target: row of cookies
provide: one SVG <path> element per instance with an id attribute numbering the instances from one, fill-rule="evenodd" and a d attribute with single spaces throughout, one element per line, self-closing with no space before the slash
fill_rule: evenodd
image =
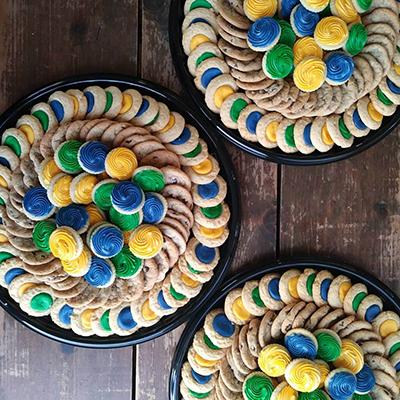
<path id="1" fill-rule="evenodd" d="M 318 329 L 329 329 L 337 333 L 340 338 L 352 340 L 359 345 L 367 363 L 374 371 L 377 384 L 372 393 L 373 398 L 391 399 L 397 398 L 400 363 L 400 318 L 395 312 L 382 310 L 383 304 L 379 297 L 368 293 L 367 287 L 360 283 L 352 284 L 351 280 L 343 274 L 335 277 L 328 271 L 309 269 L 302 271 L 292 269 L 282 274 L 275 273 L 266 275 L 259 281 L 248 281 L 243 288 L 234 289 L 226 296 L 224 308 L 211 311 L 206 317 L 203 328 L 197 332 L 188 353 L 188 361 L 184 366 L 182 372 L 181 392 L 184 399 L 198 398 L 197 393 L 203 394 L 205 398 L 231 399 L 242 398 L 242 385 L 247 375 L 257 368 L 257 358 L 261 349 L 271 342 L 278 341 L 291 330 L 301 328 L 311 331 Z"/>
<path id="2" fill-rule="evenodd" d="M 207 144 L 200 138 L 196 128 L 186 124 L 184 118 L 161 103 L 132 89 L 121 92 L 117 87 L 89 87 L 82 91 L 73 89 L 66 92 L 57 92 L 50 96 L 48 103 L 41 103 L 33 107 L 31 115 L 24 115 L 17 121 L 17 127 L 6 130 L 3 136 L 2 176 L 4 180 L 1 190 L 2 240 L 1 284 L 9 289 L 11 296 L 31 315 L 51 315 L 56 324 L 82 335 L 130 334 L 141 326 L 154 325 L 161 316 L 174 311 L 189 299 L 173 287 L 181 284 L 183 289 L 196 287 L 196 295 L 206 278 L 190 279 L 187 275 L 178 273 L 178 256 L 184 257 L 192 226 L 199 252 L 215 252 L 214 267 L 219 259 L 218 248 L 228 237 L 229 206 L 224 202 L 227 191 L 226 183 L 219 173 L 218 161 L 208 153 Z M 168 219 L 163 222 L 164 245 L 160 254 L 154 259 L 145 260 L 142 270 L 133 279 L 117 279 L 110 287 L 101 289 L 89 287 L 82 278 L 69 276 L 63 269 L 62 265 L 48 253 L 37 250 L 32 241 L 34 223 L 23 214 L 22 200 L 27 190 L 43 182 L 48 183 L 59 172 L 49 160 L 62 142 L 73 139 L 84 140 L 101 140 L 111 146 L 124 146 L 136 151 L 141 164 L 151 165 L 162 172 L 166 182 L 164 194 L 168 202 Z M 105 213 L 94 204 L 87 204 L 87 209 L 91 223 L 97 222 Z M 37 312 L 30 307 L 32 297 L 45 298 L 47 306 Z M 194 268 L 191 276 L 198 278 Z M 210 259 L 202 257 L 204 264 Z M 38 289 L 44 295 L 38 297 Z M 165 276 L 171 267 L 171 274 Z"/>
<path id="3" fill-rule="evenodd" d="M 243 138 L 269 148 L 279 147 L 283 152 L 294 152 L 299 151 L 306 154 L 312 153 L 316 149 L 322 152 L 328 150 L 335 144 L 341 147 L 349 147 L 359 132 L 346 125 L 342 117 L 340 125 L 342 129 L 336 129 L 338 119 L 335 114 L 342 114 L 356 101 L 370 93 L 370 97 L 375 98 L 376 88 L 381 81 L 386 83 L 386 73 L 390 75 L 387 89 L 393 99 L 399 90 L 397 86 L 399 67 L 391 61 L 395 52 L 399 26 L 396 2 L 389 0 L 383 5 L 373 2 L 370 12 L 363 17 L 368 36 L 366 50 L 354 57 L 355 68 L 354 76 L 343 86 L 331 86 L 325 83 L 316 93 L 301 92 L 287 81 L 266 79 L 261 67 L 261 60 L 257 53 L 249 51 L 249 56 L 244 60 L 242 55 L 247 49 L 226 50 L 234 44 L 218 46 L 216 32 L 235 33 L 244 40 L 246 31 L 238 16 L 234 17 L 220 6 L 220 2 L 209 2 L 210 6 L 188 1 L 187 12 L 183 25 L 183 44 L 188 57 L 188 66 L 190 73 L 194 76 L 197 88 L 204 93 L 207 106 L 214 112 L 220 114 L 221 120 L 227 128 L 238 129 Z M 331 115 L 335 117 L 329 126 L 324 124 L 324 134 L 315 133 L 311 140 L 311 124 L 300 124 L 308 128 L 297 134 L 297 142 L 294 137 L 294 125 L 297 120 L 310 121 L 306 118 L 318 118 Z M 380 122 L 384 115 L 388 115 L 388 110 L 382 113 L 381 100 L 375 109 L 375 102 L 369 105 L 367 119 L 374 119 Z M 287 119 L 289 128 L 284 136 L 278 129 L 274 118 L 278 112 L 280 119 Z M 390 112 L 395 110 L 395 103 L 390 98 L 388 103 L 379 89 L 380 99 L 392 106 Z M 268 114 L 272 114 L 272 123 L 267 123 L 271 120 Z M 189 5 L 197 5 L 191 9 Z"/>

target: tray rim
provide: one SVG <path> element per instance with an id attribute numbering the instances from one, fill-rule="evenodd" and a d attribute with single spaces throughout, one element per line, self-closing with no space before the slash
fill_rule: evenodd
<path id="1" fill-rule="evenodd" d="M 57 90 L 65 90 L 69 88 L 92 84 L 129 86 L 144 91 L 148 94 L 154 96 L 159 101 L 164 101 L 186 118 L 194 122 L 201 131 L 208 144 L 212 143 L 212 153 L 216 153 L 221 169 L 229 187 L 229 203 L 231 214 L 230 226 L 231 230 L 218 266 L 218 270 L 207 284 L 207 290 L 203 289 L 199 295 L 175 313 L 162 319 L 156 324 L 149 328 L 144 328 L 130 336 L 120 336 L 114 335 L 104 338 L 93 336 L 86 337 L 77 335 L 71 330 L 66 330 L 58 326 L 51 321 L 43 322 L 46 317 L 33 317 L 23 312 L 15 301 L 11 299 L 6 288 L 0 287 L 0 306 L 11 316 L 24 326 L 41 335 L 61 343 L 78 347 L 102 349 L 118 348 L 140 344 L 160 337 L 171 331 L 188 320 L 193 313 L 205 303 L 219 286 L 228 272 L 237 248 L 241 224 L 240 198 L 236 175 L 230 156 L 220 138 L 210 134 L 212 130 L 208 123 L 189 106 L 175 93 L 161 85 L 142 79 L 121 74 L 107 73 L 94 73 L 72 76 L 47 84 L 21 98 L 3 112 L 0 116 L 0 132 L 12 125 L 27 107 L 31 108 L 33 103 L 44 101 L 43 96 L 47 96 Z M 171 322 L 162 323 L 166 318 Z M 48 323 L 52 329 L 46 330 Z M 160 325 L 157 330 L 151 329 Z M 54 331 L 59 331 L 57 335 Z"/>
<path id="2" fill-rule="evenodd" d="M 184 53 L 181 43 L 182 39 L 181 25 L 183 16 L 183 10 L 184 0 L 172 0 L 169 9 L 169 44 L 173 62 L 176 72 L 181 83 L 186 97 L 203 115 L 206 119 L 212 122 L 217 133 L 241 150 L 254 156 L 265 160 L 279 164 L 301 166 L 310 166 L 327 164 L 347 159 L 357 155 L 375 145 L 391 133 L 400 123 L 400 106 L 397 106 L 396 112 L 392 116 L 384 117 L 381 127 L 364 137 L 359 138 L 355 138 L 355 142 L 351 147 L 343 149 L 337 146 L 325 153 L 318 152 L 308 155 L 303 155 L 299 152 L 290 154 L 274 149 L 267 149 L 256 143 L 249 142 L 241 137 L 238 131 L 227 128 L 220 120 L 218 115 L 212 112 L 205 103 L 203 94 L 198 90 L 194 84 L 193 77 L 189 72 L 187 66 L 187 57 Z"/>
<path id="3" fill-rule="evenodd" d="M 368 287 L 373 289 L 375 294 L 382 296 L 385 303 L 389 303 L 391 309 L 400 314 L 400 298 L 384 283 L 374 276 L 347 263 L 334 260 L 330 258 L 322 257 L 293 257 L 264 264 L 258 268 L 250 271 L 245 271 L 229 279 L 220 289 L 213 301 L 199 309 L 195 316 L 192 317 L 185 327 L 176 346 L 171 365 L 169 381 L 169 400 L 179 400 L 179 386 L 181 379 L 181 369 L 186 357 L 190 343 L 199 327 L 204 320 L 207 313 L 223 300 L 229 291 L 244 284 L 248 280 L 261 278 L 265 273 L 280 272 L 293 268 L 303 269 L 307 267 L 321 270 L 326 269 L 332 272 L 346 274 L 352 279 L 356 279 L 363 283 Z"/>

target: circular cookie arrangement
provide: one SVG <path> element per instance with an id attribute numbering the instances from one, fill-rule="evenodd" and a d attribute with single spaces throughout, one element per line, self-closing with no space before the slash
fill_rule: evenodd
<path id="1" fill-rule="evenodd" d="M 121 90 L 117 87 L 90 86 L 82 90 L 55 91 L 46 102 L 36 104 L 29 115 L 20 116 L 15 127 L 3 131 L 0 148 L 0 284 L 28 315 L 39 317 L 50 316 L 54 323 L 81 336 L 129 335 L 141 328 L 155 325 L 163 316 L 172 314 L 200 293 L 203 284 L 211 279 L 220 257 L 219 248 L 229 237 L 230 208 L 224 201 L 228 190 L 226 182 L 219 174 L 219 163 L 208 151 L 208 147 L 195 127 L 187 123 L 181 114 L 169 109 L 167 105 L 134 89 Z"/>
<path id="2" fill-rule="evenodd" d="M 257 143 L 268 149 L 278 148 L 285 153 L 311 154 L 315 151 L 326 152 L 336 145 L 344 149 L 352 146 L 355 138 L 365 136 L 380 127 L 385 116 L 393 115 L 400 101 L 399 7 L 395 0 L 243 0 L 186 0 L 184 6 L 185 17 L 182 26 L 182 46 L 187 57 L 187 66 L 197 88 L 204 94 L 206 104 L 211 111 L 220 115 L 221 121 L 227 128 L 237 129 L 244 140 Z"/>
<path id="3" fill-rule="evenodd" d="M 201 329 L 196 332 L 181 370 L 180 392 L 183 400 L 206 399 L 229 400 L 296 400 L 397 399 L 399 395 L 400 365 L 400 317 L 396 312 L 383 310 L 383 301 L 377 296 L 368 292 L 368 288 L 362 283 L 353 283 L 347 275 L 333 275 L 329 270 L 302 269 L 288 269 L 283 273 L 267 273 L 259 280 L 248 280 L 243 287 L 233 289 L 224 297 L 224 307 L 211 310 L 206 316 Z"/>

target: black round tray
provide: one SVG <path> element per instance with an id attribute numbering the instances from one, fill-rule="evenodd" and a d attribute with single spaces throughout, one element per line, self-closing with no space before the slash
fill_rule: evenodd
<path id="1" fill-rule="evenodd" d="M 182 33 L 181 28 L 184 17 L 183 11 L 185 0 L 172 0 L 169 12 L 169 38 L 172 57 L 178 76 L 187 94 L 187 96 L 195 105 L 213 124 L 216 132 L 228 140 L 241 149 L 257 157 L 281 164 L 296 165 L 312 165 L 325 164 L 345 159 L 360 153 L 377 143 L 391 132 L 400 123 L 400 106 L 392 116 L 384 117 L 383 122 L 380 128 L 361 138 L 355 138 L 352 146 L 346 149 L 335 146 L 326 153 L 321 153 L 317 151 L 309 155 L 298 153 L 291 154 L 285 153 L 279 149 L 269 149 L 265 148 L 259 144 L 250 142 L 242 138 L 238 131 L 227 128 L 221 121 L 218 115 L 212 112 L 207 106 L 204 99 L 204 95 L 197 89 L 194 83 L 194 79 L 187 68 L 187 57 L 183 50 L 182 43 Z"/>
<path id="2" fill-rule="evenodd" d="M 330 271 L 334 274 L 344 274 L 351 278 L 353 282 L 360 282 L 366 285 L 371 293 L 378 295 L 383 301 L 385 310 L 392 310 L 400 314 L 400 298 L 395 294 L 384 284 L 376 278 L 363 271 L 358 270 L 348 265 L 329 261 L 310 259 L 300 259 L 298 260 L 283 262 L 279 262 L 261 267 L 255 271 L 246 272 L 232 278 L 222 287 L 212 301 L 206 305 L 194 315 L 185 328 L 177 345 L 173 360 L 172 359 L 169 386 L 169 392 L 170 400 L 180 400 L 179 388 L 181 379 L 181 372 L 182 366 L 186 359 L 188 350 L 192 342 L 194 335 L 204 322 L 205 317 L 212 309 L 223 306 L 224 300 L 229 291 L 243 285 L 246 281 L 254 279 L 260 279 L 264 274 L 268 273 L 277 272 L 282 273 L 291 268 L 296 268 L 301 270 L 307 268 L 313 268 L 317 270 L 325 269 Z"/>
<path id="3" fill-rule="evenodd" d="M 199 295 L 183 307 L 178 309 L 174 314 L 164 317 L 154 326 L 141 329 L 132 335 L 125 337 L 115 335 L 104 338 L 96 336 L 86 337 L 79 336 L 71 330 L 67 330 L 57 326 L 49 317 L 32 317 L 21 310 L 19 306 L 9 295 L 7 289 L 0 287 L 0 306 L 14 318 L 32 330 L 51 339 L 71 345 L 93 348 L 114 348 L 134 345 L 154 339 L 172 330 L 187 320 L 203 304 L 209 299 L 214 291 L 221 283 L 228 270 L 236 249 L 240 228 L 240 213 L 238 189 L 234 172 L 233 166 L 223 144 L 219 138 L 211 135 L 209 126 L 189 109 L 187 105 L 175 94 L 165 88 L 144 80 L 121 75 L 107 74 L 93 74 L 68 78 L 44 87 L 30 94 L 19 101 L 0 116 L 0 130 L 1 134 L 6 128 L 15 126 L 17 119 L 24 113 L 29 113 L 33 105 L 42 101 L 46 102 L 50 94 L 57 90 L 65 91 L 72 88 L 82 89 L 90 85 L 98 85 L 104 87 L 111 85 L 117 86 L 121 89 L 133 88 L 139 91 L 167 104 L 169 108 L 182 114 L 186 120 L 198 129 L 202 138 L 207 142 L 210 153 L 214 155 L 219 162 L 221 169 L 220 173 L 226 181 L 228 186 L 228 194 L 226 200 L 230 207 L 231 217 L 229 224 L 230 234 L 228 239 L 220 249 L 221 257 L 218 265 L 215 269 L 213 279 L 204 285 Z"/>

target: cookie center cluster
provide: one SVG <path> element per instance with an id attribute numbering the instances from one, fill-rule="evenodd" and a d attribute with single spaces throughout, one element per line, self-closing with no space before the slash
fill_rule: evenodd
<path id="1" fill-rule="evenodd" d="M 270 399 L 273 391 L 277 399 L 326 399 L 325 391 L 334 400 L 352 399 L 354 394 L 361 395 L 368 394 L 375 385 L 375 378 L 371 368 L 364 363 L 363 351 L 357 343 L 350 339 L 342 339 L 333 330 L 321 329 L 312 332 L 302 328 L 289 331 L 285 336 L 282 344 L 276 343 L 268 345 L 261 350 L 258 359 L 258 365 L 261 371 L 251 373 L 243 383 L 243 390 L 248 400 L 263 399 Z"/>
<path id="2" fill-rule="evenodd" d="M 316 0 L 289 1 L 283 2 L 278 14 L 278 7 L 277 0 L 269 0 L 264 2 L 248 0 L 244 6 L 246 14 L 253 22 L 248 31 L 247 38 L 247 43 L 252 50 L 263 53 L 262 67 L 265 74 L 268 78 L 275 80 L 291 77 L 297 88 L 305 92 L 312 92 L 321 87 L 324 82 L 333 85 L 341 85 L 347 82 L 353 74 L 354 68 L 353 56 L 361 52 L 367 42 L 367 32 L 361 21 L 359 13 L 364 13 L 370 8 L 372 0 L 341 0 L 337 1 L 323 0 Z"/>
<path id="3" fill-rule="evenodd" d="M 160 252 L 164 242 L 162 233 L 157 226 L 165 217 L 168 208 L 167 201 L 161 193 L 165 186 L 165 177 L 160 169 L 148 166 L 138 167 L 137 157 L 132 150 L 122 147 L 111 148 L 98 141 L 86 141 L 70 140 L 61 144 L 57 149 L 54 156 L 43 161 L 39 175 L 40 185 L 29 189 L 23 199 L 23 210 L 30 219 L 37 221 L 33 231 L 33 241 L 38 250 L 51 253 L 60 260 L 65 272 L 74 277 L 83 276 L 87 283 L 98 288 L 110 286 L 116 278 L 131 278 L 137 275 L 143 267 L 144 260 L 154 257 Z"/>

